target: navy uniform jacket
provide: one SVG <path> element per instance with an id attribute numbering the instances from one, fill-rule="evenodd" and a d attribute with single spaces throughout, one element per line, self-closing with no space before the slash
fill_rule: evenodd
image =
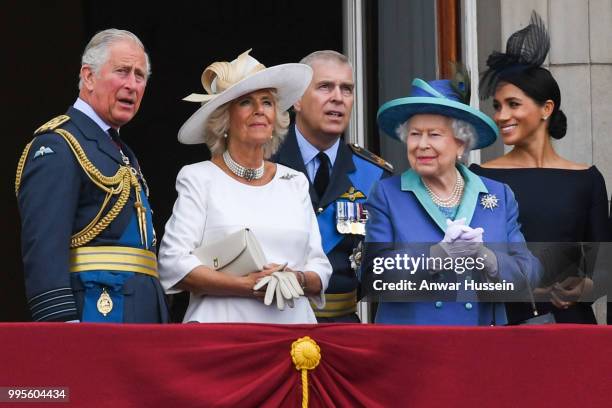
<path id="1" fill-rule="evenodd" d="M 317 216 L 321 230 L 336 231 L 335 202 L 354 185 L 350 179 L 359 171 L 364 176 L 366 187 L 361 189 L 364 197 L 356 199 L 355 202 L 364 203 L 374 182 L 389 175 L 388 171 L 354 153 L 352 149 L 341 141 L 339 144 L 337 156 L 331 172 L 329 184 L 323 196 L 319 197 L 311 181 L 309 191 L 313 207 Z M 330 244 L 329 234 L 322 233 L 323 247 L 333 268 L 333 273 L 326 293 L 348 293 L 358 288 L 358 281 L 349 258 L 357 244 L 364 239 L 362 235 L 344 234 L 336 245 Z M 308 177 L 295 134 L 295 126 L 292 124 L 282 145 L 272 160 L 302 172 Z M 329 217 L 322 217 L 321 210 L 326 210 L 332 213 Z"/>
<path id="2" fill-rule="evenodd" d="M 83 320 L 84 294 L 85 285 L 80 273 L 69 273 L 70 245 L 71 236 L 88 225 L 99 211 L 106 194 L 91 181 L 76 159 L 67 142 L 59 135 L 50 131 L 35 137 L 25 163 L 18 197 L 18 202 L 22 224 L 22 248 L 26 293 L 33 321 L 56 321 Z M 167 322 L 167 309 L 159 280 L 147 275 L 135 273 L 123 283 L 120 292 L 123 296 L 119 304 L 123 303 L 120 322 Z M 67 113 L 71 120 L 59 125 L 77 139 L 90 161 L 106 176 L 113 176 L 123 163 L 119 149 L 96 123 L 80 111 L 71 107 Z M 129 199 L 114 221 L 86 246 L 123 246 L 143 248 L 140 242 L 130 238 L 129 230 L 134 228 L 135 212 L 134 208 L 135 196 L 133 188 Z M 151 211 L 145 197 L 143 202 L 147 210 L 147 225 L 149 242 L 154 245 Z M 134 167 L 138 168 L 138 163 L 132 151 L 123 143 L 122 149 Z M 105 208 L 105 214 L 116 201 L 116 194 Z M 149 250 L 156 252 L 153 245 Z"/>

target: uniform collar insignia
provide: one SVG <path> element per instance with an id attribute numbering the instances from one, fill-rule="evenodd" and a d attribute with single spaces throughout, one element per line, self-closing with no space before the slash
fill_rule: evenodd
<path id="1" fill-rule="evenodd" d="M 45 146 L 41 146 L 36 152 L 34 156 L 34 158 L 36 158 L 44 156 L 46 154 L 51 154 L 56 153 L 50 148 Z"/>
<path id="2" fill-rule="evenodd" d="M 366 197 L 363 193 L 363 192 L 356 190 L 355 187 L 351 186 L 348 191 L 342 194 L 339 198 L 345 198 L 351 200 L 349 201 L 354 201 L 361 198 L 366 198 Z"/>

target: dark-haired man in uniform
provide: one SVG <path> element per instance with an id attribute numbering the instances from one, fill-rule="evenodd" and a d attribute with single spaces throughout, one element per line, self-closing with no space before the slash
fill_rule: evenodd
<path id="1" fill-rule="evenodd" d="M 390 164 L 358 146 L 345 144 L 341 137 L 348 125 L 354 100 L 354 84 L 351 64 L 345 56 L 335 51 L 316 51 L 299 61 L 312 67 L 314 73 L 312 82 L 302 97 L 294 106 L 296 114 L 295 126 L 291 126 L 285 140 L 273 160 L 305 173 L 310 181 L 310 196 L 318 221 L 324 249 L 333 267 L 333 274 L 325 294 L 326 304 L 325 309 L 314 309 L 319 322 L 360 322 L 356 312 L 358 281 L 350 257 L 363 239 L 367 217 L 363 205 L 374 182 L 387 175 L 393 170 Z"/>

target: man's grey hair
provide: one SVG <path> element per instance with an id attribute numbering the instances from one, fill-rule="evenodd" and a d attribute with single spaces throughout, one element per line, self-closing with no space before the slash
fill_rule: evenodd
<path id="1" fill-rule="evenodd" d="M 344 55 L 336 51 L 330 50 L 320 50 L 311 53 L 304 57 L 300 62 L 300 63 L 308 65 L 312 68 L 314 63 L 318 61 L 332 61 L 341 64 L 345 64 L 351 67 L 351 71 L 353 69 L 352 65 L 349 59 Z"/>
<path id="2" fill-rule="evenodd" d="M 464 151 L 462 157 L 462 161 L 466 163 L 470 152 L 476 143 L 477 137 L 477 133 L 473 125 L 465 121 L 455 118 L 447 117 L 451 129 L 455 138 L 463 142 L 464 146 Z M 409 129 L 410 119 L 409 119 L 398 126 L 396 132 L 402 142 L 406 143 Z"/>
<path id="3" fill-rule="evenodd" d="M 86 46 L 81 59 L 81 65 L 89 65 L 96 76 L 102 67 L 108 60 L 110 46 L 118 42 L 125 41 L 130 41 L 141 47 L 145 55 L 146 65 L 146 72 L 147 80 L 151 73 L 150 60 L 143 44 L 137 36 L 129 31 L 111 28 L 101 31 L 94 35 Z M 83 79 L 79 77 L 79 89 L 82 89 L 83 83 Z"/>

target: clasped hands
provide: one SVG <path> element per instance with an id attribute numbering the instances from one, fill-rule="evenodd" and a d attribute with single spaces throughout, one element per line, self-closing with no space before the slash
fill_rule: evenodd
<path id="1" fill-rule="evenodd" d="M 450 257 L 467 257 L 476 255 L 482 247 L 484 229 L 480 227 L 476 228 L 472 228 L 465 224 L 466 218 L 462 218 L 455 221 L 448 219 L 446 220 L 447 228 L 443 240 L 441 241 L 441 245 Z"/>
<path id="2" fill-rule="evenodd" d="M 449 257 L 455 258 L 478 257 L 482 257 L 484 261 L 486 272 L 489 277 L 493 277 L 497 275 L 497 260 L 494 253 L 484 246 L 483 239 L 484 229 L 480 227 L 473 228 L 465 224 L 466 219 L 462 218 L 454 221 L 446 219 L 447 227 L 443 240 L 439 244 Z"/>
<path id="3" fill-rule="evenodd" d="M 265 265 L 266 269 L 271 267 L 274 271 L 270 274 L 258 280 L 253 288 L 254 292 L 262 291 L 265 286 L 264 304 L 270 306 L 273 302 L 276 297 L 276 305 L 279 310 L 284 310 L 285 305 L 294 308 L 294 300 L 304 295 L 304 291 L 298 281 L 296 275 L 291 269 L 287 268 L 287 263 L 280 265 Z"/>
<path id="4" fill-rule="evenodd" d="M 560 309 L 566 309 L 585 298 L 593 291 L 593 283 L 592 279 L 588 277 L 570 276 L 565 279 L 561 282 L 557 282 L 550 286 L 542 288 L 537 288 L 534 290 L 534 294 L 539 301 L 549 301 L 556 307 Z"/>

